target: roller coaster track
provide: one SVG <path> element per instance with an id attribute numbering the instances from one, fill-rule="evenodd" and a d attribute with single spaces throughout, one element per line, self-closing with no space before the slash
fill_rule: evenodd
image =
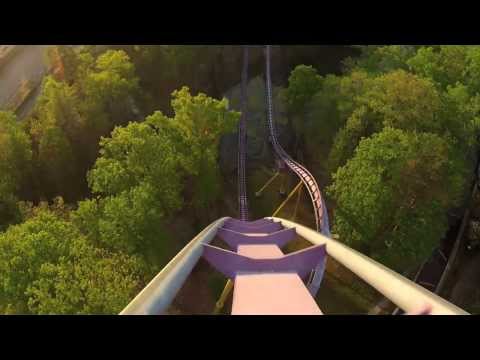
<path id="1" fill-rule="evenodd" d="M 307 189 L 313 205 L 316 223 L 316 231 L 291 221 L 274 217 L 248 221 L 248 208 L 245 176 L 248 60 L 248 50 L 245 46 L 241 90 L 241 115 L 238 134 L 238 187 L 239 219 L 224 217 L 215 221 L 203 230 L 173 258 L 127 306 L 120 315 L 165 313 L 200 258 L 204 258 L 217 270 L 230 279 L 228 284 L 235 287 L 231 314 L 299 314 L 322 315 L 321 311 L 312 294 L 318 290 L 327 256 L 331 257 L 369 284 L 399 307 L 411 314 L 467 314 L 466 312 L 406 278 L 343 244 L 331 239 L 327 211 L 317 183 L 309 171 L 290 157 L 278 142 L 273 116 L 272 91 L 270 71 L 270 46 L 265 48 L 266 62 L 266 72 L 267 118 L 272 146 L 279 159 L 300 178 Z M 299 235 L 313 245 L 290 254 L 284 254 L 280 249 Z M 232 250 L 227 250 L 208 244 L 216 237 L 222 239 Z M 302 280 L 315 269 L 314 275 L 308 289 Z"/>
<path id="2" fill-rule="evenodd" d="M 433 314 L 464 315 L 469 314 L 435 294 L 381 264 L 337 241 L 297 223 L 281 218 L 267 218 L 249 222 L 245 222 L 226 217 L 216 220 L 205 228 L 180 251 L 122 311 L 120 315 L 154 315 L 166 313 L 177 294 L 199 260 L 206 255 L 205 249 L 218 253 L 227 253 L 229 259 L 219 266 L 228 276 L 232 276 L 231 272 L 234 265 L 249 266 L 265 266 L 264 262 L 269 261 L 271 265 L 285 266 L 286 257 L 298 257 L 306 254 L 298 254 L 280 255 L 276 258 L 267 259 L 260 257 L 241 255 L 237 256 L 232 252 L 207 245 L 217 236 L 237 236 L 236 242 L 246 237 L 227 229 L 240 226 L 255 227 L 280 225 L 283 230 L 277 232 L 287 233 L 292 232 L 300 236 L 313 245 L 307 251 L 320 251 L 319 246 L 325 246 L 326 256 L 331 257 L 351 271 L 406 312 L 412 314 L 422 314 L 426 312 Z M 288 306 L 295 305 L 290 291 L 286 296 L 270 299 L 275 301 L 286 300 Z M 272 313 L 273 303 L 257 298 L 259 305 Z M 270 278 L 269 288 L 272 289 L 271 285 L 280 285 Z M 239 289 L 234 289 L 234 299 L 239 297 Z M 269 242 L 277 241 L 274 236 L 269 235 Z M 276 272 L 269 271 L 267 276 L 278 274 L 278 268 Z M 238 248 L 239 244 L 231 244 Z M 236 282 L 236 276 L 232 280 Z M 294 313 L 306 313 L 300 311 Z"/>
<path id="3" fill-rule="evenodd" d="M 267 120 L 272 146 L 278 157 L 286 164 L 288 168 L 296 174 L 303 183 L 307 189 L 313 205 L 317 231 L 321 232 L 324 235 L 329 237 L 330 235 L 329 223 L 327 210 L 318 185 L 315 179 L 309 171 L 303 166 L 291 158 L 285 151 L 280 144 L 277 138 L 277 134 L 273 117 L 273 110 L 272 91 L 270 57 L 270 47 L 268 44 L 265 49 L 266 65 L 266 81 L 267 103 Z"/>
<path id="4" fill-rule="evenodd" d="M 241 115 L 239 123 L 238 134 L 238 193 L 239 215 L 240 220 L 244 221 L 248 221 L 248 206 L 246 186 L 246 145 L 246 123 L 248 106 L 247 105 L 248 60 L 248 47 L 245 45 L 243 53 L 243 66 L 241 80 Z"/>

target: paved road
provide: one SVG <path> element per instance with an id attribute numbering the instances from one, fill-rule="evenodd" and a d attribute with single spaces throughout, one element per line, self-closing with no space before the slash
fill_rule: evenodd
<path id="1" fill-rule="evenodd" d="M 44 53 L 48 45 L 28 45 L 17 54 L 4 66 L 0 70 L 0 109 L 5 107 L 8 101 L 18 90 L 23 80 L 37 80 L 43 76 L 46 70 L 46 67 Z"/>

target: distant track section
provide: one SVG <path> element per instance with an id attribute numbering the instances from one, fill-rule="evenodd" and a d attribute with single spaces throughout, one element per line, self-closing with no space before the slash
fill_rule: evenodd
<path id="1" fill-rule="evenodd" d="M 277 139 L 277 135 L 273 118 L 273 109 L 272 92 L 270 62 L 270 47 L 268 44 L 265 49 L 266 61 L 266 79 L 267 101 L 267 111 L 268 115 L 267 119 L 272 145 L 274 150 L 279 158 L 298 176 L 305 186 L 311 199 L 313 205 L 317 231 L 328 237 L 331 237 L 329 225 L 328 215 L 326 207 L 316 180 L 306 168 L 291 158 L 284 150 Z"/>
<path id="2" fill-rule="evenodd" d="M 243 54 L 243 66 L 241 80 L 241 115 L 239 123 L 238 134 L 238 192 L 239 214 L 240 220 L 244 221 L 248 221 L 248 205 L 246 185 L 246 146 L 247 148 L 246 139 L 246 122 L 248 105 L 247 107 L 247 93 L 248 71 L 248 47 L 244 45 Z"/>

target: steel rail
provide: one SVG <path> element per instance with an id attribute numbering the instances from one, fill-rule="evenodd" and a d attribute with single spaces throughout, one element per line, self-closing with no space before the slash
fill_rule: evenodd
<path id="1" fill-rule="evenodd" d="M 120 315 L 158 315 L 164 313 L 168 308 L 202 255 L 203 250 L 202 245 L 210 243 L 216 235 L 218 228 L 222 226 L 229 217 L 223 217 L 213 222 L 204 229 L 179 252 L 121 312 Z"/>
<path id="2" fill-rule="evenodd" d="M 370 258 L 339 242 L 323 235 L 295 222 L 276 217 L 267 217 L 273 220 L 280 221 L 285 228 L 295 228 L 298 235 L 315 245 L 326 244 L 327 254 L 351 271 L 386 297 L 405 312 L 410 313 L 420 313 L 426 308 L 430 308 L 430 314 L 435 315 L 469 315 L 465 311 L 403 276 Z"/>
<path id="3" fill-rule="evenodd" d="M 326 244 L 327 255 L 331 257 L 351 271 L 382 294 L 405 312 L 417 314 L 429 309 L 432 315 L 467 315 L 468 313 L 463 310 L 394 271 L 343 244 L 295 222 L 276 217 L 265 218 L 281 222 L 285 228 L 295 228 L 298 235 L 315 245 Z M 229 217 L 224 217 L 215 221 L 203 230 L 172 259 L 119 315 L 156 315 L 164 313 L 168 308 L 202 254 L 202 244 L 209 244 L 219 229 Z"/>

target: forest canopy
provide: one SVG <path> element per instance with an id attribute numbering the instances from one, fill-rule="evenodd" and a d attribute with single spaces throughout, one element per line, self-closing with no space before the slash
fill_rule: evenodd
<path id="1" fill-rule="evenodd" d="M 346 60 L 344 74 L 320 76 L 314 69 L 300 66 L 293 70 L 285 93 L 296 128 L 306 129 L 297 134 L 315 174 L 329 183 L 326 193 L 330 209 L 333 213 L 333 231 L 341 240 L 398 271 L 410 269 L 426 259 L 444 235 L 449 226 L 448 213 L 462 205 L 474 169 L 478 151 L 479 109 L 478 77 L 469 75 L 476 73 L 479 46 L 368 46 L 363 48 L 361 57 Z"/>
<path id="2" fill-rule="evenodd" d="M 93 47 L 84 47 L 78 50 L 60 46 L 49 49 L 49 56 L 57 71 L 43 80 L 40 96 L 31 115 L 20 122 L 13 113 L 0 111 L 0 231 L 0 312 L 12 314 L 105 314 L 118 313 L 168 260 L 176 244 L 172 243 L 168 225 L 178 212 L 187 206 L 193 209 L 201 221 L 206 221 L 205 212 L 222 194 L 222 176 L 218 167 L 218 145 L 222 134 L 234 131 L 240 114 L 230 109 L 226 99 L 214 99 L 200 92 L 194 96 L 186 86 L 171 92 L 172 117 L 157 111 L 142 118 L 145 109 L 140 100 L 142 93 L 135 65 L 125 51 L 111 49 L 99 52 Z"/>

